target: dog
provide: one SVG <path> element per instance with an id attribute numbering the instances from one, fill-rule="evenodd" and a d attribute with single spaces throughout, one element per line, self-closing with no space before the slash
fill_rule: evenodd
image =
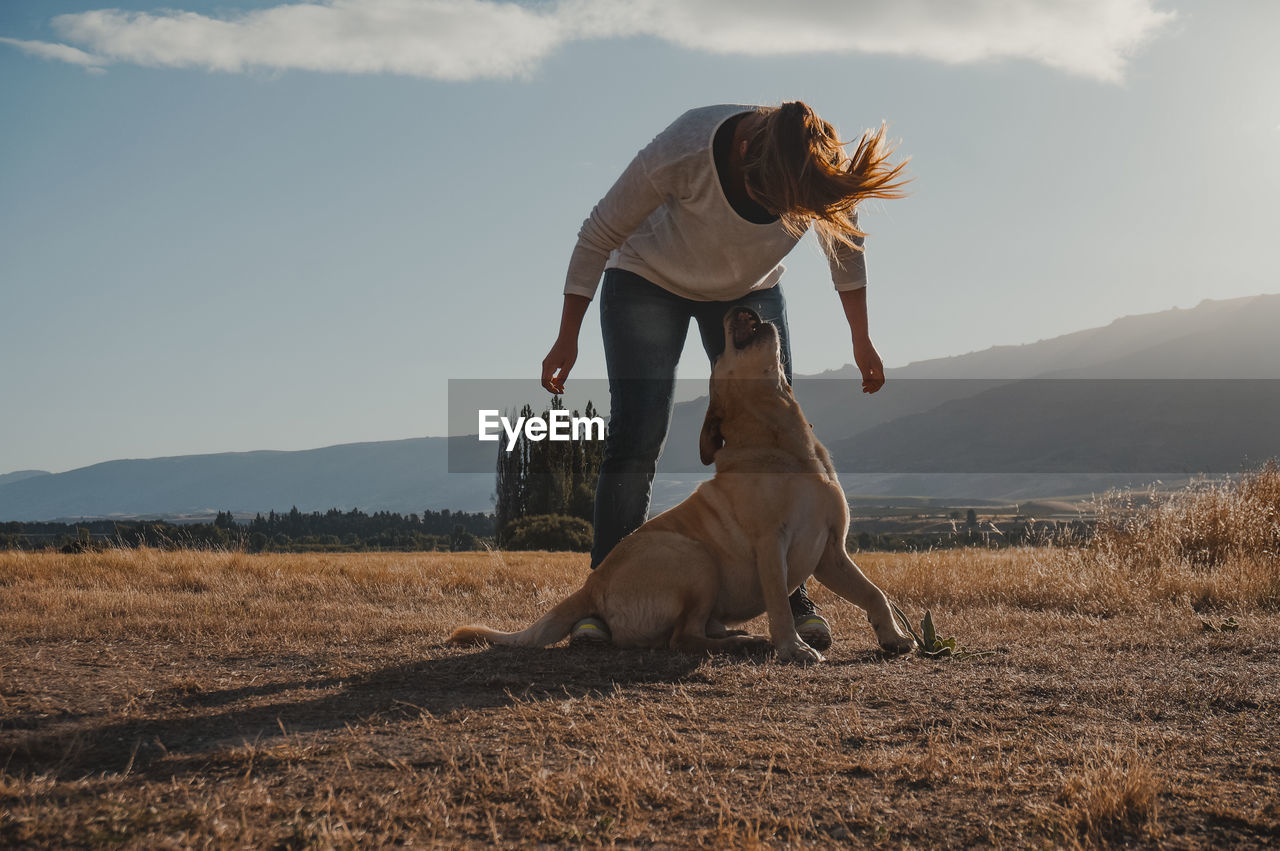
<path id="1" fill-rule="evenodd" d="M 450 643 L 543 647 L 563 639 L 577 621 L 591 616 L 605 621 L 616 646 L 665 647 L 691 654 L 775 650 L 779 660 L 804 664 L 824 661 L 822 655 L 798 636 L 787 597 L 811 576 L 836 593 L 864 609 L 883 650 L 893 653 L 909 652 L 915 643 L 898 628 L 885 594 L 858 569 L 844 549 L 849 523 L 848 506 L 828 454 L 804 416 L 782 371 L 778 330 L 749 309 L 733 308 L 724 316 L 725 349 L 712 368 L 709 403 L 699 441 L 702 464 L 715 464 L 716 474 L 675 507 L 652 518 L 620 542 L 579 589 L 522 632 L 504 633 L 481 626 L 460 627 L 449 638 Z M 769 638 L 728 630 L 765 612 L 768 616 Z"/>

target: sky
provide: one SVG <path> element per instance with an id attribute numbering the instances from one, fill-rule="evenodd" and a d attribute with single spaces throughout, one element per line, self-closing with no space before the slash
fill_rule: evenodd
<path id="1" fill-rule="evenodd" d="M 328 0 L 297 4 L 177 1 L 111 7 L 70 0 L 3 0 L 0 24 L 0 470 L 68 470 L 109 459 L 317 446 L 445 433 L 448 378 L 529 378 L 531 402 L 545 402 L 536 377 L 557 330 L 565 268 L 581 222 L 640 147 L 685 110 L 702 104 L 807 101 L 848 139 L 885 120 L 913 179 L 908 198 L 864 205 L 872 336 L 887 366 L 1051 337 L 1136 314 L 1279 290 L 1275 249 L 1280 185 L 1280 67 L 1271 38 L 1280 30 L 1280 5 L 1266 0 L 819 0 L 786 4 L 752 0 Z M 852 361 L 850 337 L 816 242 L 808 236 L 784 262 L 796 372 L 817 373 Z M 573 378 L 605 376 L 595 309 L 584 324 Z M 685 349 L 681 378 L 705 378 L 709 367 L 694 334 Z"/>

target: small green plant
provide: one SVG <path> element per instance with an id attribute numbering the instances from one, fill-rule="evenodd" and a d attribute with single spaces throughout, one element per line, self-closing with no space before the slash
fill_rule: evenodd
<path id="1" fill-rule="evenodd" d="M 920 654 L 930 658 L 938 658 L 943 657 L 959 659 L 970 658 L 995 654 L 993 650 L 973 651 L 963 648 L 954 637 L 943 638 L 937 632 L 930 610 L 926 610 L 918 631 L 913 626 L 901 609 L 896 604 L 890 603 L 893 613 L 902 626 L 915 641 Z"/>

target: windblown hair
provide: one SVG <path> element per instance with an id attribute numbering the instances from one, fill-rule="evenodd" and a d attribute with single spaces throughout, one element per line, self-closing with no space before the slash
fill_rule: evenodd
<path id="1" fill-rule="evenodd" d="M 743 162 L 744 176 L 753 196 L 766 208 L 779 215 L 786 227 L 798 236 L 812 223 L 825 248 L 844 245 L 860 251 L 865 233 L 857 227 L 856 211 L 860 202 L 868 198 L 901 198 L 906 180 L 902 175 L 906 160 L 895 165 L 888 162 L 893 150 L 885 140 L 886 126 L 864 133 L 850 157 L 832 127 L 801 100 L 762 109 L 760 127 L 748 140 Z"/>

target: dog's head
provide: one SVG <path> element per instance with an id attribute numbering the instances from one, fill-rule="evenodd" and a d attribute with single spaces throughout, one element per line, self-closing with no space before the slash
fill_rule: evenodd
<path id="1" fill-rule="evenodd" d="M 763 410 L 781 403 L 794 402 L 783 370 L 780 354 L 780 336 L 775 326 L 761 319 L 757 313 L 745 307 L 730 308 L 724 319 L 725 349 L 713 366 L 710 387 L 710 399 L 700 438 L 700 457 L 703 464 L 711 464 L 725 442 L 724 425 L 730 418 L 758 420 Z"/>
<path id="2" fill-rule="evenodd" d="M 776 328 L 772 323 L 763 321 L 755 311 L 745 307 L 737 307 L 729 310 L 723 320 L 725 336 L 725 351 L 717 362 L 717 369 L 721 369 L 726 374 L 744 369 L 766 373 L 774 371 L 781 375 L 780 350 L 780 338 Z"/>

